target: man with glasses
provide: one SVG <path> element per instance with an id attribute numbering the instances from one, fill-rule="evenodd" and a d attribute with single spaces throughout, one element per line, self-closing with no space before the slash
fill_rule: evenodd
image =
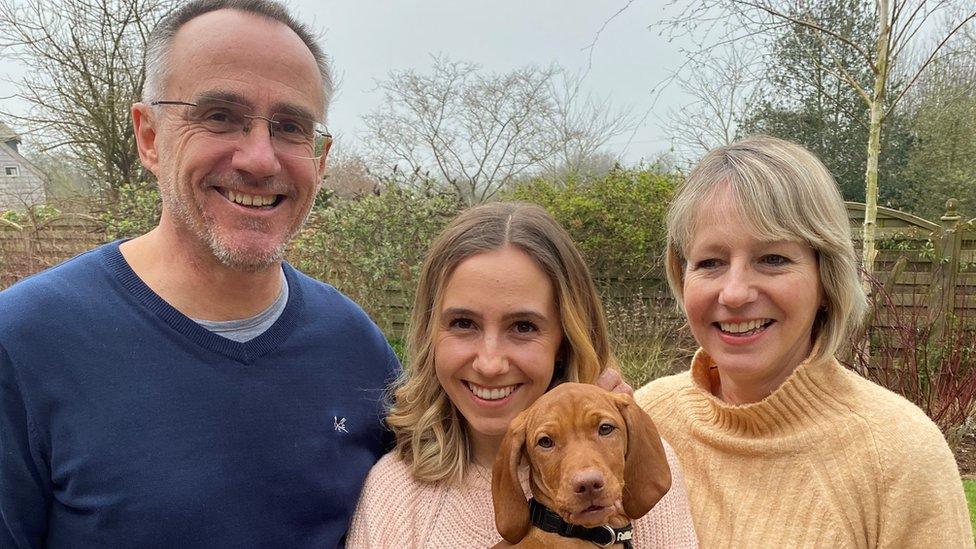
<path id="1" fill-rule="evenodd" d="M 399 363 L 382 335 L 362 311 L 333 288 L 306 277 L 283 261 L 284 248 L 305 220 L 321 182 L 331 138 L 323 125 L 332 85 L 326 58 L 308 31 L 272 0 L 195 0 L 177 9 L 152 33 L 147 50 L 144 101 L 132 107 L 135 136 L 143 165 L 157 176 L 163 211 L 157 227 L 141 237 L 100 247 L 0 293 L 0 547 L 332 547 L 340 545 L 366 473 L 388 443 L 382 423 L 385 386 L 398 374 Z"/>

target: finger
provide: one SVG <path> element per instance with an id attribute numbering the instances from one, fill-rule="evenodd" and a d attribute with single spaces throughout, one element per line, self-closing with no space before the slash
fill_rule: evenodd
<path id="1" fill-rule="evenodd" d="M 632 386 L 625 381 L 621 380 L 621 381 L 617 386 L 612 389 L 612 392 L 619 393 L 627 394 L 633 397 L 634 390 Z"/>
<path id="2" fill-rule="evenodd" d="M 596 384 L 603 389 L 610 391 L 614 391 L 615 389 L 622 381 L 620 374 L 616 369 L 608 369 L 601 373 L 601 374 L 597 380 Z"/>

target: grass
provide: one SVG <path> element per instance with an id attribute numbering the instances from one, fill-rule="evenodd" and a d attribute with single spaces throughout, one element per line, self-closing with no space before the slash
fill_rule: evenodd
<path id="1" fill-rule="evenodd" d="M 607 322 L 612 344 L 622 376 L 636 389 L 656 378 L 687 369 L 696 346 L 687 330 L 682 330 L 683 318 L 679 318 L 671 309 L 665 309 L 650 298 L 639 292 L 633 295 L 624 297 L 604 297 Z"/>
<path id="2" fill-rule="evenodd" d="M 656 378 L 686 370 L 690 364 L 691 350 L 677 348 L 662 338 L 648 338 L 643 340 L 637 339 L 617 339 L 613 342 L 618 365 L 622 375 L 635 390 Z"/>
<path id="3" fill-rule="evenodd" d="M 974 532 L 976 532 L 976 480 L 970 479 L 964 479 L 963 482 L 965 493 L 969 509 L 970 517 Z"/>

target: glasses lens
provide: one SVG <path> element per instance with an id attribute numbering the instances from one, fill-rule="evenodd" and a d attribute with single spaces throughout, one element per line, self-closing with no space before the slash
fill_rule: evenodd
<path id="1" fill-rule="evenodd" d="M 298 144 L 305 144 L 311 142 L 314 138 L 314 121 L 305 118 L 289 115 L 276 114 L 271 117 L 274 122 L 274 129 L 275 137 L 289 143 Z"/>
<path id="2" fill-rule="evenodd" d="M 321 154 L 320 149 L 317 145 L 318 137 L 322 132 L 323 126 L 308 118 L 296 115 L 276 113 L 272 115 L 274 140 L 276 148 L 280 153 L 301 158 L 318 158 Z"/>
<path id="3" fill-rule="evenodd" d="M 201 98 L 195 107 L 188 107 L 187 115 L 188 119 L 201 125 L 215 136 L 224 139 L 235 139 L 239 137 L 245 126 L 251 110 L 246 106 L 218 99 L 208 98 Z"/>

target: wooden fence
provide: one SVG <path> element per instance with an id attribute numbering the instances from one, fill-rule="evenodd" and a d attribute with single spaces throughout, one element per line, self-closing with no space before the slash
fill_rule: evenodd
<path id="1" fill-rule="evenodd" d="M 876 276 L 901 314 L 907 312 L 922 321 L 932 322 L 948 318 L 947 312 L 959 317 L 976 318 L 976 219 L 964 219 L 955 209 L 954 201 L 949 201 L 946 212 L 937 223 L 895 210 L 878 207 L 878 253 L 874 262 Z M 107 240 L 102 227 L 94 218 L 75 214 L 33 223 L 16 224 L 0 219 L 0 290 L 21 278 L 54 265 Z M 597 284 L 608 303 L 636 306 L 659 313 L 674 310 L 661 271 L 652 270 L 640 280 L 626 280 L 597 273 Z M 403 335 L 410 305 L 403 292 L 392 288 L 370 311 L 385 330 L 394 335 Z M 855 244 L 860 245 L 860 229 L 863 222 L 864 204 L 847 203 Z M 890 326 L 893 320 L 890 314 L 882 312 L 872 321 L 879 326 Z"/>
<path id="2" fill-rule="evenodd" d="M 976 219 L 965 220 L 956 210 L 956 200 L 949 200 L 946 206 L 946 212 L 937 223 L 895 210 L 879 207 L 877 221 L 877 254 L 874 261 L 874 273 L 883 295 L 876 297 L 891 301 L 888 316 L 883 312 L 874 319 L 874 325 L 891 325 L 890 312 L 897 309 L 903 318 L 908 315 L 920 322 L 946 321 L 953 316 L 957 318 L 976 318 Z M 864 204 L 848 202 L 848 211 L 852 225 L 855 245 L 860 248 L 862 238 L 859 229 L 864 217 Z"/>
<path id="3" fill-rule="evenodd" d="M 0 289 L 5 288 L 22 278 L 50 267 L 92 248 L 107 240 L 102 226 L 95 218 L 81 214 L 67 214 L 62 216 L 44 220 L 29 220 L 22 224 L 11 222 L 0 218 Z"/>
<path id="4" fill-rule="evenodd" d="M 956 212 L 954 201 L 949 202 L 945 215 L 936 223 L 896 210 L 878 207 L 877 226 L 878 251 L 874 264 L 874 274 L 885 295 L 874 296 L 882 303 L 872 319 L 873 326 L 881 328 L 894 328 L 911 323 L 945 322 L 949 317 L 946 313 L 965 318 L 976 318 L 976 219 L 966 221 Z M 627 279 L 594 272 L 598 287 L 606 304 L 611 323 L 618 320 L 622 327 L 630 318 L 614 318 L 614 315 L 643 315 L 648 313 L 670 317 L 676 315 L 673 300 L 660 269 L 652 269 L 642 279 Z M 386 333 L 403 335 L 411 305 L 402 291 L 390 287 L 372 313 Z M 847 206 L 855 245 L 859 254 L 865 206 L 860 203 L 848 202 Z M 635 325 L 646 325 L 638 320 Z"/>

